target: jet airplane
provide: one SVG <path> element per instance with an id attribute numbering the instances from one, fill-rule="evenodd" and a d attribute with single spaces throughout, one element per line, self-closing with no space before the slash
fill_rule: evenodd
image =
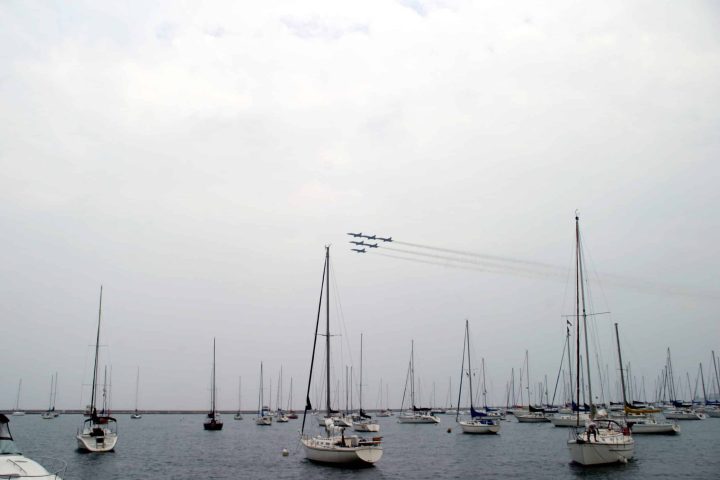
<path id="1" fill-rule="evenodd" d="M 350 243 L 360 246 L 365 245 L 364 241 L 351 241 L 348 243 Z"/>
<path id="2" fill-rule="evenodd" d="M 363 232 L 357 233 L 348 232 L 347 235 L 349 235 L 354 237 L 356 238 L 365 236 L 361 233 Z"/>
<path id="3" fill-rule="evenodd" d="M 363 249 L 350 249 L 353 251 L 359 253 L 366 253 L 366 251 L 363 247 Z"/>
<path id="4" fill-rule="evenodd" d="M 363 241 L 363 245 L 371 248 L 378 248 L 378 244 L 377 243 L 373 244 L 365 243 Z"/>
<path id="5" fill-rule="evenodd" d="M 369 240 L 374 240 L 376 239 L 376 235 L 361 235 L 363 234 L 359 235 Z"/>
<path id="6" fill-rule="evenodd" d="M 393 242 L 392 237 L 385 238 L 381 237 L 377 237 L 377 240 L 380 240 L 386 242 Z"/>

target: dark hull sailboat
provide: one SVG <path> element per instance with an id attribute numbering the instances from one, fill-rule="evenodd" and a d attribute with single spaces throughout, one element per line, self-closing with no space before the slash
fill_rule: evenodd
<path id="1" fill-rule="evenodd" d="M 221 430 L 223 427 L 223 423 L 218 412 L 216 410 L 216 406 L 215 402 L 216 398 L 216 385 L 215 381 L 216 377 L 215 372 L 215 339 L 213 339 L 213 361 L 211 381 L 211 408 L 209 413 L 208 413 L 203 425 L 204 430 Z"/>

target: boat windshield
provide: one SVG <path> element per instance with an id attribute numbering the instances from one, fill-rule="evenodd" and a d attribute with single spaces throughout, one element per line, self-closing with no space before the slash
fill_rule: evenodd
<path id="1" fill-rule="evenodd" d="M 0 455 L 16 455 L 21 454 L 20 450 L 17 447 L 14 442 L 8 426 L 9 422 L 8 418 L 4 414 L 0 414 Z"/>

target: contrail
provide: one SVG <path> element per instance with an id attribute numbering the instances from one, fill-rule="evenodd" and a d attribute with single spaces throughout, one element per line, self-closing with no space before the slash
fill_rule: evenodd
<path id="1" fill-rule="evenodd" d="M 455 257 L 416 251 L 383 246 L 382 249 L 418 256 L 462 264 L 476 265 L 480 267 L 497 271 L 513 272 L 517 273 L 532 274 L 536 276 L 552 276 L 562 278 L 566 278 L 566 273 L 556 272 L 540 268 L 530 268 L 517 265 L 509 265 L 496 260 L 492 261 L 479 259 Z"/>
<path id="2" fill-rule="evenodd" d="M 489 267 L 475 266 L 468 264 L 449 263 L 453 260 L 446 261 L 434 260 L 426 260 L 419 258 L 415 258 L 373 251 L 367 253 L 382 256 L 421 264 L 441 266 L 447 268 L 459 269 L 489 273 L 497 273 L 502 274 L 509 273 L 505 270 Z M 530 272 L 523 272 L 519 271 L 514 275 L 532 278 L 538 277 L 535 275 Z"/>
<path id="3" fill-rule="evenodd" d="M 392 245 L 399 245 L 411 248 L 398 248 L 382 244 L 378 248 L 413 256 L 408 257 L 377 252 L 367 252 L 403 260 L 454 268 L 460 268 L 491 273 L 501 273 L 522 276 L 542 277 L 566 280 L 570 270 L 550 264 L 522 259 L 473 252 L 393 240 Z M 609 286 L 627 288 L 644 293 L 720 300 L 720 292 L 701 290 L 680 286 L 659 283 L 636 278 L 626 277 L 618 275 L 594 273 L 588 280 L 597 281 Z"/>
<path id="4" fill-rule="evenodd" d="M 539 262 L 513 258 L 467 251 L 451 249 L 401 241 L 393 240 L 393 243 L 423 249 L 431 250 L 458 255 L 473 257 L 512 263 L 522 264 L 556 270 L 564 274 L 564 270 L 556 266 Z"/>

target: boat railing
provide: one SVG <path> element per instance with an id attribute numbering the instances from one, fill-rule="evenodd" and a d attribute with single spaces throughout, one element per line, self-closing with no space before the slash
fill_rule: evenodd
<path id="1" fill-rule="evenodd" d="M 34 457 L 33 460 L 44 467 L 50 473 L 38 475 L 22 474 L 15 473 L 9 474 L 0 474 L 0 479 L 18 479 L 33 478 L 51 480 L 61 480 L 61 475 L 64 476 L 67 469 L 67 464 L 65 461 L 51 457 Z"/>

